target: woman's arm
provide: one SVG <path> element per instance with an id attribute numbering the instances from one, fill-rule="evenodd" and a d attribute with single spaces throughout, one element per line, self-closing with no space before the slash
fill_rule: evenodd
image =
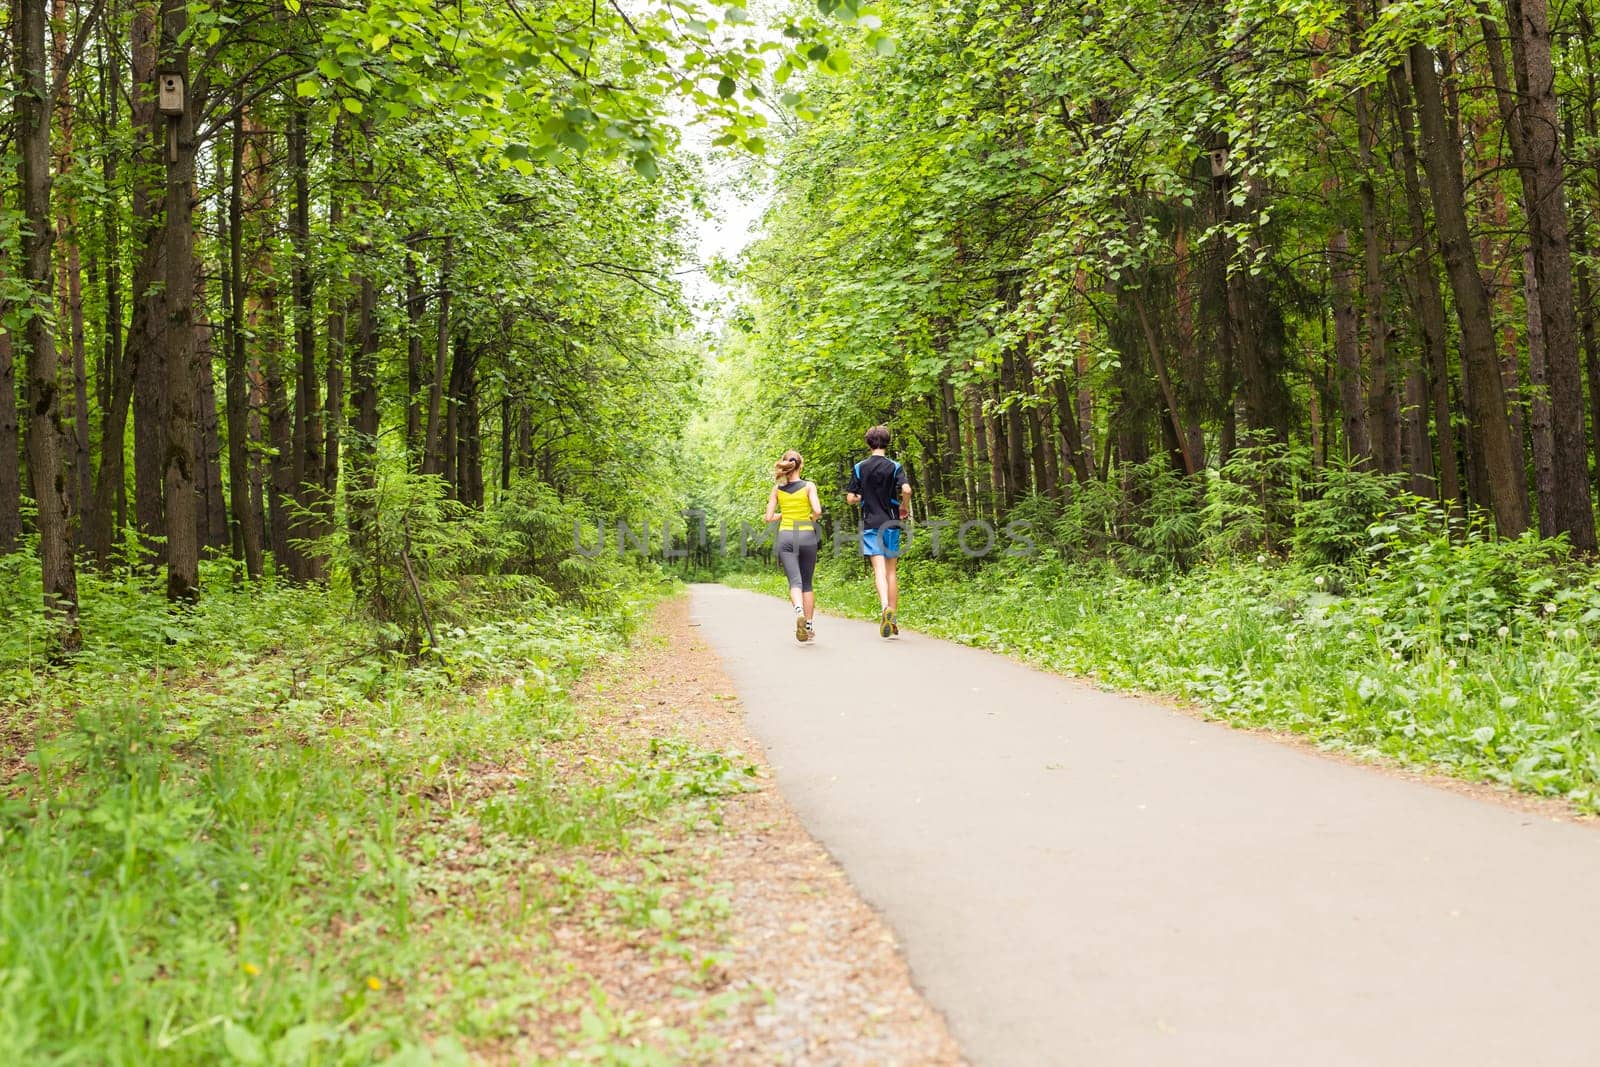
<path id="1" fill-rule="evenodd" d="M 807 489 L 811 511 L 812 521 L 819 519 L 822 512 L 818 491 L 814 482 Z"/>
<path id="2" fill-rule="evenodd" d="M 775 485 L 769 496 L 764 521 L 769 523 L 777 521 L 780 517 L 778 511 L 778 490 Z"/>

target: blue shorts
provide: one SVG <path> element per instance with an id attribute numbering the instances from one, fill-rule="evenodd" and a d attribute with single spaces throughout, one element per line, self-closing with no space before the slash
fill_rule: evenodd
<path id="1" fill-rule="evenodd" d="M 861 538 L 862 554 L 867 557 L 882 556 L 889 558 L 897 558 L 900 553 L 901 528 L 891 526 L 879 529 L 866 529 L 862 531 Z"/>

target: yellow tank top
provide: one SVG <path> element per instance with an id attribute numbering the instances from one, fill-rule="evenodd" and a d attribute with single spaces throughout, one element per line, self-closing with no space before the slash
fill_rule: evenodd
<path id="1" fill-rule="evenodd" d="M 815 529 L 815 524 L 812 519 L 810 500 L 809 483 L 801 481 L 789 484 L 795 487 L 787 490 L 782 485 L 777 489 L 778 509 L 780 516 L 780 530 Z"/>

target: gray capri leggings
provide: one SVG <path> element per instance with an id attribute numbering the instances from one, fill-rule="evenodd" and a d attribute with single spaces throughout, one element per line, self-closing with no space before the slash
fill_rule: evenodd
<path id="1" fill-rule="evenodd" d="M 813 578 L 818 556 L 819 537 L 815 529 L 802 528 L 793 530 L 780 530 L 777 537 L 776 548 L 778 559 L 786 574 L 790 588 L 799 588 L 804 592 L 811 592 L 813 588 Z"/>

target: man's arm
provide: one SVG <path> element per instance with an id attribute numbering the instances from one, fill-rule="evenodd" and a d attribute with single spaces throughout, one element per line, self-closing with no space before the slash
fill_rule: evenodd
<path id="1" fill-rule="evenodd" d="M 900 507 L 900 518 L 905 519 L 910 518 L 910 505 L 912 493 L 912 488 L 908 481 L 901 485 L 900 492 L 901 496 Z"/>

